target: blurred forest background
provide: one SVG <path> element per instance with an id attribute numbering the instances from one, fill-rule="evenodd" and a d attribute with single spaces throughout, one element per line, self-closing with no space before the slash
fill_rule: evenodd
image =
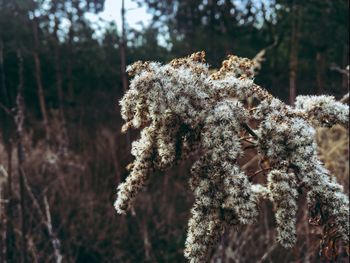
<path id="1" fill-rule="evenodd" d="M 348 76 L 345 69 L 349 62 L 349 9 L 347 0 L 133 0 L 139 5 L 147 9 L 153 20 L 141 29 L 130 28 L 125 18 L 120 31 L 115 23 L 105 23 L 105 30 L 97 32 L 87 14 L 97 14 L 104 9 L 104 0 L 0 0 L 0 262 L 184 262 L 183 250 L 192 197 L 187 184 L 188 164 L 182 164 L 163 174 L 157 173 L 139 198 L 133 211 L 125 216 L 117 215 L 113 207 L 117 185 L 129 174 L 125 168 L 130 161 L 130 141 L 137 137 L 137 132 L 126 135 L 120 133 L 121 121 L 118 102 L 127 88 L 128 80 L 124 70 L 126 65 L 138 60 L 154 60 L 164 62 L 202 50 L 206 51 L 208 63 L 214 68 L 219 67 L 222 60 L 229 54 L 251 58 L 266 47 L 265 60 L 256 82 L 284 101 L 293 103 L 296 94 L 330 94 L 339 99 L 348 92 Z M 260 224 L 224 234 L 217 251 L 213 252 L 212 262 L 322 262 L 319 253 L 319 231 L 306 223 L 307 208 L 300 209 L 298 229 L 299 239 L 297 247 L 288 251 L 274 244 L 274 221 L 271 204 L 267 203 L 262 206 Z M 349 144 L 348 129 L 337 127 L 330 130 L 319 130 L 320 153 L 327 166 L 347 190 L 349 185 Z M 340 256 L 339 262 L 348 262 L 347 256 Z M 121 15 L 129 10 L 114 10 Z"/>

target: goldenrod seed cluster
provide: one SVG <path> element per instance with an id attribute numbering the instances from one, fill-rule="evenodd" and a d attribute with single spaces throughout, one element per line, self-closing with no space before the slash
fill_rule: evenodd
<path id="1" fill-rule="evenodd" d="M 217 242 L 224 228 L 252 223 L 257 219 L 259 199 L 269 199 L 275 205 L 278 240 L 284 247 L 292 247 L 296 241 L 296 219 L 298 190 L 303 187 L 308 191 L 308 201 L 310 208 L 316 203 L 322 207 L 322 215 L 333 219 L 333 224 L 344 240 L 348 240 L 349 226 L 349 200 L 342 192 L 341 186 L 331 179 L 318 158 L 315 137 L 315 126 L 330 126 L 338 123 L 348 124 L 349 107 L 328 96 L 298 96 L 295 107 L 288 106 L 252 82 L 254 74 L 260 66 L 261 58 L 252 61 L 233 56 L 224 61 L 221 69 L 212 75 L 205 61 L 204 52 L 199 52 L 185 58 L 176 59 L 165 65 L 153 62 L 137 62 L 128 68 L 129 74 L 133 76 L 129 90 L 120 102 L 122 116 L 126 123 L 123 127 L 124 131 L 131 127 L 142 129 L 140 139 L 132 144 L 132 153 L 135 158 L 129 177 L 118 188 L 118 196 L 114 206 L 119 213 L 124 213 L 131 207 L 136 196 L 149 178 L 153 169 L 167 169 L 180 160 L 187 158 L 192 151 L 201 154 L 192 167 L 189 182 L 195 198 L 188 226 L 188 233 L 185 246 L 185 256 L 192 262 L 206 262 L 211 249 Z M 270 165 L 266 185 L 253 184 L 251 178 L 240 166 L 238 160 L 245 152 L 241 137 L 247 135 L 251 136 L 247 139 L 257 150 L 258 154 L 269 160 Z M 249 98 L 259 102 L 253 107 L 247 107 Z M 253 122 L 257 125 L 254 129 L 247 125 Z M 327 223 L 327 218 L 323 218 L 323 223 Z"/>

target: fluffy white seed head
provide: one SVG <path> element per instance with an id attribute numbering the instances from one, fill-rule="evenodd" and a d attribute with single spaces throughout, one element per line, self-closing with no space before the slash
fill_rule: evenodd
<path id="1" fill-rule="evenodd" d="M 258 204 L 261 199 L 270 199 L 275 206 L 277 227 L 277 239 L 284 247 L 292 247 L 296 241 L 295 220 L 297 208 L 298 191 L 303 184 L 308 191 L 308 203 L 311 208 L 316 204 L 322 206 L 327 216 L 322 221 L 327 224 L 327 218 L 334 218 L 333 223 L 337 232 L 344 240 L 348 240 L 349 226 L 349 200 L 342 192 L 341 186 L 330 178 L 327 171 L 318 158 L 315 137 L 315 126 L 330 126 L 337 123 L 348 124 L 349 107 L 328 96 L 298 96 L 295 107 L 288 106 L 265 90 L 253 83 L 254 72 L 260 67 L 261 59 L 251 60 L 231 56 L 224 61 L 221 69 L 211 76 L 202 51 L 185 58 L 176 59 L 165 65 L 152 62 L 137 62 L 128 67 L 128 73 L 133 76 L 129 89 L 120 102 L 122 118 L 126 121 L 122 131 L 132 128 L 142 129 L 140 139 L 132 144 L 132 154 L 135 158 L 128 178 L 119 186 L 115 207 L 118 213 L 125 213 L 133 204 L 137 194 L 148 180 L 153 169 L 167 169 L 177 162 L 189 157 L 191 152 L 199 155 L 192 167 L 189 182 L 195 198 L 188 226 L 188 233 L 185 246 L 185 256 L 192 262 L 206 262 L 211 249 L 216 244 L 223 227 L 231 227 L 254 222 L 258 215 Z M 267 185 L 252 184 L 251 179 L 241 168 L 238 160 L 246 152 L 241 140 L 248 140 L 264 159 L 268 160 L 270 172 L 267 177 Z M 257 100 L 258 104 L 253 109 L 247 106 L 249 100 Z M 248 127 L 251 122 L 256 124 L 255 130 Z"/>

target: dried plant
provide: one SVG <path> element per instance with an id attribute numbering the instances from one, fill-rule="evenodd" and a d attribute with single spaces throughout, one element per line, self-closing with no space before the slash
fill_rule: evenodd
<path id="1" fill-rule="evenodd" d="M 124 214 L 131 208 L 137 194 L 143 187 L 154 170 L 164 170 L 195 153 L 201 157 L 192 166 L 189 182 L 195 198 L 189 222 L 187 239 L 185 246 L 185 256 L 192 262 L 206 262 L 212 247 L 216 244 L 224 228 L 253 223 L 257 220 L 260 199 L 267 199 L 274 203 L 277 227 L 277 239 L 281 245 L 288 248 L 293 246 L 297 240 L 295 227 L 298 195 L 301 190 L 307 191 L 307 200 L 310 211 L 310 222 L 324 226 L 324 242 L 335 244 L 340 238 L 348 243 L 349 225 L 349 202 L 347 196 L 342 193 L 342 186 L 329 176 L 329 172 L 318 158 L 315 131 L 316 127 L 330 127 L 336 124 L 348 125 L 349 107 L 337 101 L 331 96 L 298 96 L 294 107 L 287 105 L 253 82 L 254 75 L 259 66 L 260 60 L 250 60 L 230 55 L 217 72 L 210 74 L 204 52 L 197 52 L 186 58 L 176 59 L 165 65 L 153 62 L 137 62 L 128 67 L 128 73 L 134 77 L 128 91 L 120 102 L 122 116 L 126 123 L 123 127 L 124 132 L 130 127 L 142 129 L 140 139 L 132 143 L 132 153 L 136 160 L 129 166 L 131 173 L 125 182 L 119 185 L 115 207 L 118 213 Z M 259 160 L 259 169 L 248 175 L 240 163 L 245 153 L 253 148 Z M 260 183 L 255 180 L 258 175 L 266 175 Z"/>
<path id="2" fill-rule="evenodd" d="M 339 182 L 344 186 L 344 190 L 349 194 L 349 131 L 344 126 L 337 125 L 329 129 L 325 128 L 321 128 L 317 130 L 317 137 L 318 150 L 321 160 L 325 163 L 325 167 L 330 171 L 331 171 L 332 175 L 336 175 Z"/>

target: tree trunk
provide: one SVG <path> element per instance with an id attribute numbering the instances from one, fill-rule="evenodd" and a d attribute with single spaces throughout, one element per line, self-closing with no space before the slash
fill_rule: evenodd
<path id="1" fill-rule="evenodd" d="M 24 103 L 23 92 L 24 88 L 23 71 L 23 62 L 21 50 L 18 47 L 17 54 L 19 66 L 18 73 L 19 80 L 18 87 L 16 102 L 16 110 L 17 110 L 15 118 L 16 127 L 17 143 L 18 172 L 20 185 L 20 207 L 22 223 L 21 226 L 21 233 L 22 237 L 21 246 L 21 263 L 27 263 L 27 225 L 26 220 L 27 218 L 25 208 L 25 198 L 24 175 L 23 169 L 24 157 L 24 151 L 22 143 L 22 139 L 24 119 Z"/>
<path id="2" fill-rule="evenodd" d="M 345 94 L 349 92 L 349 74 L 343 74 L 342 77 L 342 90 L 341 94 Z M 348 45 L 346 45 L 344 46 L 343 55 L 343 68 L 345 68 L 349 66 L 349 49 Z"/>
<path id="3" fill-rule="evenodd" d="M 73 26 L 73 21 L 72 14 L 69 14 L 69 20 L 71 24 L 69 29 L 68 36 L 68 53 L 67 72 L 67 82 L 68 98 L 71 103 L 74 99 L 74 93 L 72 75 L 72 70 L 73 50 L 73 39 L 74 35 Z"/>
<path id="4" fill-rule="evenodd" d="M 121 11 L 122 21 L 122 33 L 120 42 L 120 46 L 121 66 L 121 74 L 122 80 L 123 92 L 126 93 L 128 87 L 128 83 L 126 71 L 126 45 L 125 26 L 125 11 L 124 0 L 122 0 L 122 7 Z"/>
<path id="5" fill-rule="evenodd" d="M 4 167 L 0 164 L 0 262 L 5 263 L 7 262 L 6 254 L 6 227 L 7 223 L 6 210 L 6 205 L 7 197 L 6 192 L 7 184 L 6 186 L 8 174 Z"/>
<path id="6" fill-rule="evenodd" d="M 39 50 L 38 22 L 36 16 L 33 20 L 33 31 L 35 46 L 33 53 L 35 64 L 35 76 L 37 84 L 37 88 L 39 101 L 41 113 L 43 118 L 43 122 L 45 131 L 46 142 L 49 143 L 50 139 L 50 133 L 48 117 L 45 99 L 43 86 L 41 76 L 41 64 L 38 52 Z"/>
<path id="7" fill-rule="evenodd" d="M 64 153 L 67 149 L 69 144 L 68 137 L 66 121 L 64 109 L 63 104 L 64 100 L 62 86 L 62 77 L 60 61 L 60 51 L 58 35 L 58 18 L 56 17 L 55 19 L 55 23 L 53 35 L 53 42 L 55 54 L 55 61 L 56 81 L 56 85 L 58 100 L 59 108 L 59 112 L 62 129 L 62 136 L 60 142 L 59 141 L 60 147 L 60 151 Z"/>
<path id="8" fill-rule="evenodd" d="M 291 16 L 292 22 L 292 27 L 291 44 L 290 55 L 289 76 L 289 102 L 292 106 L 294 103 L 296 97 L 297 89 L 296 83 L 297 79 L 298 54 L 299 37 L 300 15 L 300 6 L 298 6 L 297 0 L 294 0 L 292 6 L 292 18 Z"/>
<path id="9" fill-rule="evenodd" d="M 0 262 L 8 262 L 8 259 L 16 260 L 15 249 L 16 243 L 14 230 L 13 226 L 14 214 L 14 203 L 12 191 L 12 147 L 13 125 L 13 116 L 11 111 L 4 114 L 0 113 L 2 129 L 2 140 L 6 150 L 7 156 L 7 170 L 6 187 L 3 192 L 4 198 L 7 202 L 6 205 L 4 202 L 4 211 L 3 220 L 1 223 L 3 228 L 1 231 L 2 236 L 1 245 L 1 251 Z M 3 41 L 4 40 L 0 39 L 0 74 L 1 82 L 0 97 L 5 106 L 6 107 L 10 107 L 10 95 L 7 88 L 4 64 L 4 54 L 3 52 L 4 48 Z"/>
<path id="10" fill-rule="evenodd" d="M 126 70 L 126 53 L 127 45 L 126 41 L 125 22 L 125 5 L 124 0 L 122 0 L 122 7 L 121 11 L 122 23 L 122 33 L 119 46 L 120 50 L 121 66 L 121 74 L 123 91 L 124 95 L 127 91 L 128 87 L 128 82 Z M 129 150 L 131 144 L 130 133 L 131 132 L 127 131 L 126 136 L 126 145 Z"/>
<path id="11" fill-rule="evenodd" d="M 7 220 L 6 225 L 6 255 L 7 259 L 12 258 L 14 258 L 15 236 L 13 228 L 13 211 L 14 203 L 13 205 L 12 182 L 12 144 L 11 140 L 8 144 L 10 145 L 7 148 L 8 162 L 7 169 L 8 174 L 7 181 L 7 199 L 8 201 L 6 211 Z"/>
<path id="12" fill-rule="evenodd" d="M 323 78 L 325 66 L 325 60 L 324 53 L 320 52 L 317 52 L 316 57 L 316 77 L 317 89 L 316 93 L 319 95 L 324 93 L 324 80 Z"/>
<path id="13" fill-rule="evenodd" d="M 2 97 L 3 95 L 5 105 L 8 106 L 9 99 L 7 91 L 6 84 L 4 68 L 4 63 L 3 46 L 3 41 L 4 40 L 0 39 L 0 73 L 1 83 L 1 87 Z"/>

